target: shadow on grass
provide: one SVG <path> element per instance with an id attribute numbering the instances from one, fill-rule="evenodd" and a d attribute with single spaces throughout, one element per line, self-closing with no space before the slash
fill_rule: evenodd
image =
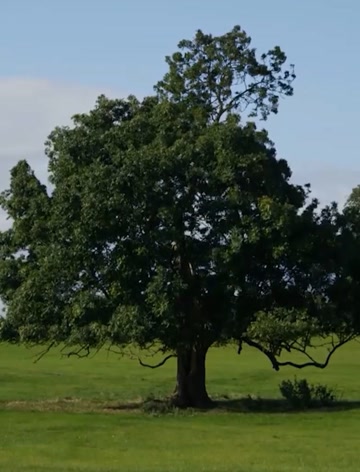
<path id="1" fill-rule="evenodd" d="M 328 406 L 322 406 L 316 403 L 307 408 L 295 408 L 289 404 L 286 400 L 278 399 L 254 398 L 249 396 L 240 398 L 222 398 L 214 400 L 212 406 L 206 409 L 196 409 L 192 408 L 182 411 L 215 412 L 251 414 L 262 413 L 296 413 L 305 411 L 310 412 L 329 412 L 355 410 L 360 409 L 360 401 L 348 400 L 342 400 L 336 401 Z M 165 414 L 170 414 L 181 410 L 172 405 L 169 399 L 153 399 L 140 401 L 115 404 L 106 406 L 104 409 L 110 411 L 141 411 L 146 413 Z"/>
<path id="2" fill-rule="evenodd" d="M 314 403 L 312 406 L 305 408 L 296 408 L 288 403 L 286 400 L 280 399 L 252 398 L 251 396 L 235 399 L 220 399 L 215 402 L 215 409 L 226 412 L 239 413 L 294 413 L 302 411 L 326 412 L 354 410 L 360 409 L 360 401 L 348 400 L 340 400 L 336 401 L 330 405 L 324 406 L 318 403 Z"/>
<path id="3" fill-rule="evenodd" d="M 124 413 L 129 412 L 150 414 L 151 415 L 184 414 L 192 413 L 196 412 L 216 414 L 226 413 L 241 414 L 273 414 L 307 412 L 321 412 L 323 413 L 339 411 L 360 410 L 360 401 L 350 400 L 338 400 L 328 406 L 324 406 L 314 403 L 309 408 L 296 408 L 283 399 L 270 399 L 247 396 L 248 397 L 231 398 L 223 397 L 215 399 L 209 408 L 199 409 L 194 408 L 180 409 L 173 405 L 170 399 L 162 398 L 159 399 L 155 398 L 139 399 L 131 402 L 104 402 L 88 401 L 81 399 L 70 398 L 38 401 L 0 401 L 0 410 L 4 409 L 11 410 L 53 412 L 83 412 Z"/>

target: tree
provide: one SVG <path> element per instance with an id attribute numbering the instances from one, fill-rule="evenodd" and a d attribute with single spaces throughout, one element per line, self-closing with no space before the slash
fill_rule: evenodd
<path id="1" fill-rule="evenodd" d="M 331 297 L 337 307 L 339 314 L 342 318 L 347 320 L 347 324 L 355 332 L 360 333 L 360 319 L 359 315 L 360 299 L 360 187 L 358 186 L 353 189 L 346 202 L 341 217 L 339 237 L 340 238 L 337 271 L 337 280 L 332 289 Z"/>
<path id="2" fill-rule="evenodd" d="M 355 214 L 360 212 L 360 185 L 359 185 L 352 189 L 352 191 L 346 201 L 345 206 L 345 210 L 349 215 L 349 211 L 351 211 Z"/>
<path id="3" fill-rule="evenodd" d="M 1 326 L 1 339 L 50 346 L 61 343 L 87 350 L 108 345 L 122 346 L 132 344 L 145 348 L 156 345 L 166 356 L 162 364 L 171 356 L 177 357 L 177 376 L 174 400 L 180 406 L 206 406 L 210 403 L 205 380 L 205 362 L 208 348 L 236 341 L 240 351 L 244 343 L 263 352 L 277 371 L 282 365 L 325 367 L 337 348 L 355 336 L 352 321 L 339 313 L 335 288 L 339 278 L 337 269 L 341 220 L 335 205 L 319 212 L 316 200 L 309 201 L 309 190 L 290 183 L 291 172 L 285 160 L 279 159 L 267 133 L 241 118 L 258 114 L 265 119 L 278 109 L 279 97 L 292 94 L 293 71 L 282 71 L 287 56 L 277 47 L 258 59 L 245 32 L 237 27 L 223 36 L 214 37 L 198 31 L 194 40 L 180 42 L 180 50 L 167 60 L 170 70 L 155 88 L 156 95 L 140 101 L 132 96 L 125 100 L 110 100 L 101 95 L 91 113 L 74 116 L 73 127 L 56 128 L 49 137 L 46 150 L 53 192 L 49 195 L 24 160 L 12 170 L 10 189 L 2 194 L 1 206 L 13 221 L 12 228 L 1 235 L 0 294 L 7 307 L 7 315 Z M 317 362 L 308 351 L 319 337 L 329 341 L 330 349 L 324 362 Z M 283 350 L 301 352 L 306 358 L 302 364 L 281 360 Z"/>

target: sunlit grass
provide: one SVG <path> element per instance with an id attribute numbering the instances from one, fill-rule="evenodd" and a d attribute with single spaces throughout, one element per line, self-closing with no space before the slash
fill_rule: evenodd
<path id="1" fill-rule="evenodd" d="M 359 458 L 358 441 L 360 434 L 360 412 L 354 403 L 354 409 L 295 413 L 275 412 L 270 408 L 261 412 L 224 408 L 205 413 L 197 412 L 175 413 L 159 416 L 144 414 L 141 409 L 130 409 L 151 394 L 162 397 L 173 390 L 175 378 L 175 362 L 171 359 L 162 369 L 154 370 L 141 367 L 136 360 L 102 353 L 92 359 L 63 358 L 58 351 L 54 351 L 34 365 L 33 358 L 36 352 L 13 346 L 1 345 L 0 350 L 0 470 L 12 472 L 123 471 L 177 471 L 262 472 L 303 471 L 326 472 L 346 470 L 357 471 Z M 297 375 L 335 388 L 343 400 L 360 400 L 360 344 L 354 343 L 339 351 L 328 369 L 322 370 L 311 369 L 295 372 L 289 368 L 278 372 L 273 371 L 268 361 L 255 351 L 247 349 L 239 357 L 233 348 L 211 350 L 208 361 L 208 390 L 213 397 L 239 397 L 249 395 L 270 399 L 279 398 L 278 384 L 282 380 Z"/>

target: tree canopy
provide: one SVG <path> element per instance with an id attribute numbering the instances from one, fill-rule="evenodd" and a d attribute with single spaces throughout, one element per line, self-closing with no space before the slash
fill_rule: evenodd
<path id="1" fill-rule="evenodd" d="M 249 37 L 239 26 L 226 34 L 217 38 L 199 31 L 193 40 L 180 42 L 178 51 L 166 59 L 170 70 L 155 87 L 155 94 L 142 100 L 133 97 L 112 100 L 100 95 L 93 110 L 73 117 L 73 126 L 55 128 L 46 144 L 51 192 L 36 177 L 26 161 L 21 161 L 12 169 L 10 188 L 1 195 L 1 206 L 12 220 L 11 229 L 0 233 L 0 296 L 6 306 L 6 315 L 1 324 L 1 338 L 8 341 L 33 344 L 77 346 L 81 349 L 98 349 L 107 345 L 122 346 L 134 344 L 144 348 L 155 345 L 165 355 L 177 357 L 177 378 L 174 400 L 182 406 L 203 406 L 209 403 L 205 382 L 205 357 L 210 346 L 236 342 L 239 353 L 244 343 L 261 351 L 277 371 L 282 365 L 325 367 L 337 348 L 357 335 L 358 267 L 351 266 L 349 248 L 358 245 L 350 218 L 333 204 L 320 210 L 318 202 L 310 199 L 309 188 L 291 184 L 291 171 L 286 161 L 277 157 L 274 146 L 265 130 L 260 130 L 249 120 L 253 115 L 265 119 L 272 113 L 277 113 L 280 97 L 293 95 L 294 66 L 285 69 L 286 56 L 278 46 L 258 57 Z M 315 343 L 329 345 L 328 355 L 320 361 L 312 358 Z M 282 353 L 301 352 L 304 361 L 286 360 Z M 345 301 L 341 295 L 345 289 L 350 296 Z"/>

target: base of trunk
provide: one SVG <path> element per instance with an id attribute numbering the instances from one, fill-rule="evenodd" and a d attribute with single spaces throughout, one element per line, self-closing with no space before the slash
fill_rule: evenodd
<path id="1" fill-rule="evenodd" d="M 196 396 L 197 397 L 185 395 L 185 396 L 175 392 L 171 398 L 171 404 L 178 408 L 184 409 L 186 408 L 209 409 L 214 407 L 215 403 L 208 395 L 200 397 Z"/>
<path id="2" fill-rule="evenodd" d="M 177 384 L 172 399 L 173 404 L 180 408 L 186 408 L 190 407 L 197 408 L 209 408 L 214 404 L 207 393 L 205 379 L 205 362 L 207 349 L 191 348 L 193 349 L 182 350 L 177 352 Z"/>

